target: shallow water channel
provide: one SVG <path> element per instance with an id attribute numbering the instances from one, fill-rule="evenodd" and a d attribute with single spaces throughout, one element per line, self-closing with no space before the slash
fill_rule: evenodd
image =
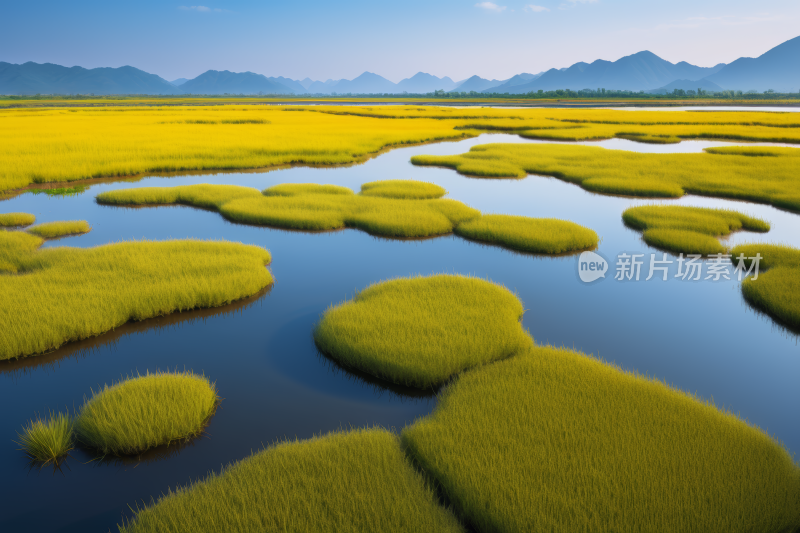
<path id="1" fill-rule="evenodd" d="M 672 264 L 669 281 L 645 280 L 650 253 L 660 253 L 644 244 L 639 233 L 623 226 L 620 213 L 627 207 L 654 201 L 593 194 L 557 179 L 531 176 L 522 180 L 468 179 L 449 169 L 413 167 L 408 159 L 415 154 L 456 154 L 486 142 L 529 142 L 510 135 L 484 135 L 476 139 L 392 150 L 358 166 L 328 169 L 296 168 L 256 173 L 230 173 L 149 178 L 96 184 L 79 196 L 65 197 L 25 194 L 0 203 L 0 212 L 32 212 L 40 222 L 85 218 L 94 228 L 86 235 L 50 242 L 45 245 L 89 247 L 122 240 L 183 238 L 222 239 L 260 245 L 272 251 L 275 285 L 266 293 L 226 308 L 191 312 L 129 325 L 90 341 L 71 344 L 51 354 L 0 365 L 0 502 L 0 532 L 113 531 L 130 509 L 282 438 L 305 438 L 337 429 L 376 424 L 397 430 L 432 411 L 437 401 L 345 372 L 317 353 L 310 332 L 323 311 L 370 284 L 398 276 L 438 273 L 474 274 L 515 289 L 527 309 L 523 322 L 538 343 L 572 347 L 710 399 L 780 439 L 796 455 L 800 450 L 798 419 L 800 363 L 798 336 L 747 306 L 736 281 L 683 281 L 673 278 L 678 265 Z M 568 219 L 594 229 L 602 238 L 598 251 L 614 265 L 620 252 L 645 254 L 641 281 L 616 281 L 611 274 L 593 284 L 583 284 L 577 276 L 577 256 L 551 258 L 526 255 L 449 236 L 419 241 L 388 240 L 351 229 L 327 233 L 304 233 L 230 223 L 214 212 L 186 207 L 120 208 L 96 205 L 94 195 L 111 189 L 221 182 L 262 188 L 286 182 L 332 183 L 357 189 L 366 181 L 409 177 L 439 183 L 455 198 L 485 212 Z M 75 451 L 60 471 L 31 469 L 13 441 L 22 425 L 37 413 L 77 408 L 91 391 L 131 373 L 177 368 L 202 372 L 215 381 L 223 400 L 204 437 L 133 461 L 97 461 L 82 451 Z M 763 205 L 691 196 L 667 203 L 732 208 L 770 220 L 774 229 L 764 235 L 740 233 L 729 238 L 732 243 L 756 240 L 800 245 L 800 216 Z M 638 151 L 694 151 L 732 143 L 692 141 L 674 145 L 644 145 L 621 139 L 583 144 Z"/>

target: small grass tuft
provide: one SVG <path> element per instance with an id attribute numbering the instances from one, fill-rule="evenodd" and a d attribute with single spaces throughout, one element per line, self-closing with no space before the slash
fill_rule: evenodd
<path id="1" fill-rule="evenodd" d="M 455 233 L 467 238 L 501 245 L 513 249 L 525 252 L 544 254 L 560 254 L 595 248 L 599 241 L 599 237 L 593 230 L 569 221 L 504 215 L 485 215 L 479 218 L 464 222 L 456 227 Z"/>
<path id="2" fill-rule="evenodd" d="M 29 226 L 35 222 L 35 216 L 31 214 L 18 212 L 8 213 L 0 214 L 0 226 L 5 227 L 16 227 Z"/>
<path id="3" fill-rule="evenodd" d="M 342 364 L 397 384 L 424 389 L 434 388 L 464 370 L 513 355 L 526 347 L 531 339 L 520 323 L 524 310 L 518 298 L 506 288 L 478 278 L 456 275 L 436 275 L 428 277 L 401 278 L 375 284 L 358 293 L 353 299 L 328 309 L 314 331 L 314 338 L 320 350 Z"/>
<path id="4" fill-rule="evenodd" d="M 43 466 L 52 463 L 57 466 L 68 454 L 74 448 L 73 441 L 73 422 L 69 414 L 59 413 L 51 413 L 48 418 L 36 418 L 23 427 L 23 432 L 19 434 L 17 443 L 33 462 L 39 463 Z"/>
<path id="5" fill-rule="evenodd" d="M 77 235 L 87 233 L 91 230 L 91 226 L 83 219 L 78 221 L 62 221 L 45 223 L 34 226 L 26 230 L 27 232 L 46 239 L 50 239 L 73 235 Z"/>
<path id="6" fill-rule="evenodd" d="M 75 421 L 75 432 L 80 443 L 105 455 L 127 455 L 140 453 L 154 447 L 192 438 L 200 434 L 215 410 L 218 400 L 216 388 L 206 377 L 187 372 L 149 372 L 103 388 L 86 401 Z"/>
<path id="7" fill-rule="evenodd" d="M 747 230 L 757 232 L 767 232 L 770 228 L 769 223 L 761 219 L 749 216 L 733 210 L 703 208 L 669 205 L 645 205 L 626 209 L 621 216 L 625 224 L 635 229 L 643 231 L 643 237 L 646 243 L 658 248 L 678 253 L 709 255 L 726 252 L 726 247 L 715 238 L 740 230 Z"/>

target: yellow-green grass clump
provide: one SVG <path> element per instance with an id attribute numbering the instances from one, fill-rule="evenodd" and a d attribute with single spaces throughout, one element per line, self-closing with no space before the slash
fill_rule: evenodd
<path id="1" fill-rule="evenodd" d="M 450 167 L 462 174 L 490 178 L 500 177 L 523 178 L 528 174 L 547 175 L 578 184 L 585 189 L 597 193 L 646 197 L 680 197 L 687 193 L 726 198 L 746 199 L 800 212 L 800 181 L 796 179 L 797 169 L 800 164 L 800 150 L 793 148 L 762 148 L 758 153 L 768 153 L 769 157 L 756 157 L 745 153 L 738 147 L 717 149 L 702 153 L 650 154 L 606 149 L 597 147 L 542 144 L 488 144 L 473 147 L 465 154 L 451 156 L 413 156 L 412 164 Z"/>
<path id="2" fill-rule="evenodd" d="M 73 235 L 77 235 L 89 232 L 92 227 L 84 220 L 78 220 L 74 221 L 61 221 L 45 223 L 34 226 L 25 231 L 46 239 L 50 239 Z"/>
<path id="3" fill-rule="evenodd" d="M 103 388 L 86 401 L 75 421 L 75 431 L 79 443 L 104 455 L 127 455 L 140 453 L 154 447 L 189 439 L 200 434 L 215 410 L 218 400 L 216 388 L 206 377 L 189 372 L 159 372 L 152 374 L 148 373 Z"/>
<path id="4" fill-rule="evenodd" d="M 593 230 L 569 221 L 562 220 L 503 215 L 485 215 L 479 218 L 464 222 L 456 227 L 455 233 L 467 238 L 497 244 L 524 252 L 546 254 L 559 254 L 595 248 L 599 241 L 599 237 Z"/>
<path id="5" fill-rule="evenodd" d="M 328 532 L 462 532 L 463 528 L 449 511 L 439 505 L 433 492 L 404 456 L 398 438 L 383 429 L 359 429 L 344 433 L 335 433 L 303 441 L 280 443 L 229 466 L 219 474 L 212 474 L 203 481 L 169 492 L 152 505 L 138 510 L 133 519 L 119 528 L 121 533 L 201 533 L 267 531 Z"/>
<path id="6" fill-rule="evenodd" d="M 29 226 L 35 222 L 35 216 L 31 214 L 18 212 L 12 213 L 0 213 L 0 226 L 5 227 L 14 227 Z"/>
<path id="7" fill-rule="evenodd" d="M 747 258 L 756 257 L 758 253 L 762 258 L 759 263 L 759 272 L 757 280 L 752 276 L 745 279 L 742 283 L 742 294 L 748 302 L 780 321 L 796 329 L 800 329 L 800 249 L 783 245 L 750 243 L 736 246 L 731 249 L 731 260 L 738 266 L 740 255 L 744 256 L 743 266 L 749 270 L 752 262 Z"/>
<path id="8" fill-rule="evenodd" d="M 627 373 L 577 352 L 536 346 L 526 353 L 464 374 L 444 392 L 434 413 L 403 431 L 403 441 L 412 457 L 436 482 L 458 513 L 478 531 L 619 532 L 663 531 L 698 532 L 787 532 L 800 526 L 800 469 L 786 450 L 759 429 L 750 426 L 733 415 L 657 381 Z"/>
<path id="9" fill-rule="evenodd" d="M 17 443 L 33 462 L 45 465 L 52 463 L 57 466 L 68 454 L 73 448 L 73 422 L 69 414 L 57 413 L 52 413 L 46 418 L 38 418 L 29 422 L 18 436 L 19 440 Z"/>
<path id="10" fill-rule="evenodd" d="M 272 277 L 265 267 L 270 261 L 270 253 L 263 248 L 235 243 L 182 240 L 158 242 L 139 241 L 112 244 L 86 249 L 59 247 L 38 249 L 43 242 L 42 238 L 23 232 L 0 232 L 0 332 L 0 361 L 50 351 L 67 342 L 102 334 L 132 320 L 140 320 L 195 308 L 220 306 L 257 293 L 272 283 Z"/>
<path id="11" fill-rule="evenodd" d="M 622 215 L 623 221 L 629 226 L 643 232 L 645 242 L 655 247 L 678 253 L 709 255 L 726 252 L 726 247 L 715 237 L 728 235 L 734 231 L 743 230 L 758 232 L 767 232 L 770 228 L 769 223 L 761 219 L 749 216 L 733 210 L 704 208 L 669 205 L 646 205 L 626 209 Z"/>
<path id="12" fill-rule="evenodd" d="M 448 193 L 445 189 L 435 184 L 431 183 L 413 180 L 384 180 L 363 184 L 361 188 L 361 194 L 367 196 L 375 196 L 387 198 L 404 199 L 430 199 L 439 198 Z"/>
<path id="13" fill-rule="evenodd" d="M 507 357 L 525 349 L 531 339 L 520 323 L 524 310 L 518 298 L 506 288 L 478 278 L 456 275 L 437 275 L 385 281 L 366 288 L 349 301 L 328 309 L 314 331 L 314 338 L 321 351 L 344 365 L 400 385 L 426 389 L 434 388 L 460 372 L 479 365 Z"/>
<path id="14" fill-rule="evenodd" d="M 346 227 L 358 228 L 372 234 L 390 237 L 416 238 L 450 234 L 459 222 L 480 216 L 480 212 L 454 200 L 444 199 L 414 200 L 357 195 L 347 188 L 328 185 L 302 184 L 289 184 L 277 185 L 260 192 L 252 188 L 230 185 L 209 185 L 203 184 L 177 187 L 126 189 L 111 191 L 98 195 L 97 202 L 114 205 L 183 204 L 219 210 L 222 215 L 232 221 L 273 226 L 291 229 L 316 231 L 340 229 Z"/>

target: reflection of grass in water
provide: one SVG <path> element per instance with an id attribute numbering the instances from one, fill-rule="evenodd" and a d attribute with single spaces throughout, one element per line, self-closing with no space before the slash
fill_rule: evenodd
<path id="1" fill-rule="evenodd" d="M 69 341 L 99 335 L 131 320 L 139 320 L 194 308 L 220 306 L 256 293 L 272 283 L 272 277 L 264 266 L 270 262 L 270 254 L 262 248 L 227 242 L 180 241 L 119 243 L 86 249 L 58 247 L 39 250 L 42 239 L 23 232 L 0 232 L 0 332 L 0 360 L 36 354 L 52 350 Z"/>
<path id="2" fill-rule="evenodd" d="M 34 226 L 26 230 L 29 233 L 47 239 L 55 238 L 86 233 L 91 230 L 91 226 L 84 220 L 78 220 L 74 221 L 61 221 L 45 223 Z"/>
<path id="3" fill-rule="evenodd" d="M 481 279 L 455 275 L 438 275 L 424 278 L 397 279 L 372 285 L 359 293 L 352 300 L 328 309 L 314 331 L 314 338 L 320 350 L 344 365 L 401 385 L 426 389 L 434 388 L 458 373 L 473 367 L 510 356 L 527 346 L 529 336 L 519 322 L 524 310 L 518 298 L 505 288 Z"/>
<path id="4" fill-rule="evenodd" d="M 800 250 L 785 245 L 749 243 L 735 246 L 731 251 L 731 260 L 738 265 L 738 258 L 742 253 L 745 257 L 744 264 L 749 269 L 751 265 L 750 258 L 760 254 L 763 259 L 759 263 L 759 274 L 757 280 L 750 276 L 742 282 L 742 294 L 750 304 L 790 327 L 800 330 Z"/>
<path id="5" fill-rule="evenodd" d="M 726 252 L 726 247 L 715 237 L 726 236 L 735 231 L 744 230 L 759 232 L 768 232 L 771 225 L 762 219 L 751 217 L 733 210 L 704 208 L 669 205 L 645 205 L 626 209 L 621 216 L 626 225 L 643 232 L 645 242 L 655 247 L 677 253 L 710 255 Z"/>
<path id="6" fill-rule="evenodd" d="M 35 221 L 35 216 L 27 213 L 13 212 L 15 213 L 0 213 L 0 227 L 14 227 L 27 226 L 33 224 Z"/>
<path id="7" fill-rule="evenodd" d="M 451 513 L 438 505 L 433 492 L 406 459 L 396 436 L 381 429 L 358 429 L 345 433 L 334 433 L 308 440 L 279 443 L 227 467 L 219 474 L 212 474 L 204 480 L 169 492 L 148 507 L 138 509 L 133 519 L 119 528 L 122 533 L 252 531 L 355 532 L 464 531 Z"/>
<path id="8" fill-rule="evenodd" d="M 633 375 L 573 351 L 534 347 L 530 352 L 462 374 L 442 395 L 435 413 L 403 431 L 403 440 L 413 458 L 432 477 L 461 516 L 479 531 L 542 531 L 571 533 L 577 531 L 680 531 L 684 532 L 735 531 L 784 532 L 800 526 L 800 470 L 787 451 L 763 432 L 701 400 L 653 380 Z"/>
<path id="9" fill-rule="evenodd" d="M 22 433 L 18 434 L 19 441 L 17 442 L 33 463 L 37 463 L 43 466 L 51 463 L 58 467 L 61 462 L 74 447 L 73 440 L 73 422 L 69 414 L 57 413 L 51 413 L 48 417 L 31 420 L 23 429 Z"/>
<path id="10" fill-rule="evenodd" d="M 456 226 L 455 233 L 468 238 L 502 245 L 513 249 L 531 253 L 548 254 L 559 254 L 594 248 L 600 242 L 597 234 L 592 230 L 569 221 L 504 215 L 486 215 L 466 222 Z"/>
<path id="11" fill-rule="evenodd" d="M 218 400 L 216 388 L 206 377 L 187 372 L 162 373 L 158 372 L 126 379 L 94 393 L 91 399 L 85 402 L 75 421 L 75 430 L 78 441 L 84 446 L 96 450 L 103 455 L 128 455 L 141 453 L 151 448 L 189 439 L 200 434 L 215 410 Z"/>
<path id="12" fill-rule="evenodd" d="M 56 196 L 59 197 L 70 197 L 79 195 L 85 192 L 88 187 L 83 185 L 78 185 L 71 187 L 63 188 L 35 189 L 31 189 L 26 192 L 36 195 L 41 194 L 45 194 L 52 197 Z"/>
<path id="13" fill-rule="evenodd" d="M 466 154 L 450 156 L 415 156 L 411 158 L 412 164 L 451 167 L 462 174 L 488 178 L 502 177 L 523 178 L 528 174 L 547 175 L 578 184 L 586 190 L 599 193 L 648 197 L 679 197 L 691 193 L 723 198 L 746 199 L 800 212 L 800 182 L 796 178 L 797 167 L 800 162 L 800 150 L 793 148 L 760 148 L 759 154 L 768 152 L 772 157 L 758 157 L 744 153 L 741 147 L 715 149 L 698 154 L 648 154 L 605 149 L 596 147 L 541 144 L 486 144 L 472 147 Z"/>

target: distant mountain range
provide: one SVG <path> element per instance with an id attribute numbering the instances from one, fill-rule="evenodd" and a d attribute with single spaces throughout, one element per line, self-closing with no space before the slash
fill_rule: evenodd
<path id="1" fill-rule="evenodd" d="M 613 61 L 598 60 L 590 63 L 579 62 L 567 68 L 555 69 L 536 74 L 522 73 L 505 80 L 489 80 L 476 76 L 457 82 L 448 77 L 441 78 L 421 72 L 396 84 L 374 73 L 366 72 L 354 79 L 318 81 L 307 78 L 299 81 L 281 77 L 270 77 L 250 72 L 238 73 L 210 70 L 191 80 L 180 78 L 171 82 L 133 67 L 87 69 L 29 62 L 21 65 L 0 62 L 0 94 L 28 95 L 33 94 L 249 94 L 425 94 L 440 90 L 445 91 L 520 94 L 537 91 L 595 89 L 642 91 L 657 93 L 671 92 L 675 89 L 701 89 L 711 92 L 724 90 L 796 92 L 800 89 L 800 36 L 776 47 L 757 58 L 741 58 L 727 65 L 721 63 L 708 69 L 683 62 L 672 64 L 647 50 Z"/>

